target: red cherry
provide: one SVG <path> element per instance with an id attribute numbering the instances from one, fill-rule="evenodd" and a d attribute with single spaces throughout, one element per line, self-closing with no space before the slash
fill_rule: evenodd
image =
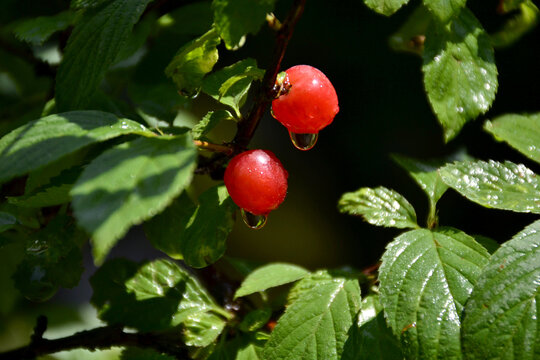
<path id="1" fill-rule="evenodd" d="M 288 173 L 283 167 L 281 163 L 272 152 L 265 150 L 251 150 L 242 153 L 234 157 L 227 166 L 224 176 L 224 182 L 231 197 L 236 204 L 241 208 L 255 215 L 267 215 L 270 211 L 275 209 L 282 203 L 285 198 L 287 190 L 287 181 Z"/>
<path id="2" fill-rule="evenodd" d="M 272 106 L 273 116 L 291 132 L 297 134 L 315 134 L 332 122 L 339 109 L 337 95 L 333 86 L 329 79 L 319 70 L 313 67 L 306 65 L 297 65 L 285 71 L 287 75 L 290 86 L 289 91 L 272 101 Z"/>

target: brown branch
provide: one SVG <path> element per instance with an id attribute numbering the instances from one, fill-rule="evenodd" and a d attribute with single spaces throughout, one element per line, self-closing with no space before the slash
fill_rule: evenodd
<path id="1" fill-rule="evenodd" d="M 222 178 L 223 171 L 222 166 L 229 158 L 245 150 L 249 144 L 256 130 L 261 118 L 276 95 L 274 87 L 286 49 L 292 36 L 294 29 L 304 10 L 306 0 L 294 0 L 292 7 L 283 23 L 281 23 L 276 33 L 276 42 L 272 59 L 262 81 L 261 87 L 255 98 L 253 107 L 247 117 L 241 120 L 238 124 L 238 129 L 234 139 L 231 143 L 234 151 L 227 156 L 222 154 L 215 156 L 208 162 L 197 169 L 197 173 L 202 174 L 210 174 L 214 179 L 218 179 Z"/>
<path id="2" fill-rule="evenodd" d="M 235 148 L 235 154 L 245 150 L 250 141 L 253 136 L 262 116 L 275 96 L 273 88 L 286 50 L 293 33 L 294 29 L 304 10 L 306 0 L 295 0 L 291 9 L 285 20 L 281 25 L 276 35 L 276 43 L 273 56 L 270 67 L 266 70 L 259 93 L 255 100 L 255 104 L 247 118 L 239 122 L 238 127 L 238 131 L 233 141 Z"/>
<path id="3" fill-rule="evenodd" d="M 181 341 L 178 330 L 174 333 L 153 332 L 143 333 L 127 333 L 123 331 L 122 327 L 114 326 L 106 326 L 80 332 L 74 334 L 70 336 L 51 340 L 41 338 L 44 331 L 43 324 L 43 318 L 40 317 L 33 336 L 29 345 L 2 353 L 0 353 L 0 360 L 25 359 L 34 359 L 39 356 L 56 353 L 57 352 L 82 348 L 93 351 L 97 349 L 108 349 L 112 347 L 127 347 L 150 348 L 155 350 L 160 353 L 171 355 L 178 359 L 189 359 L 188 351 Z"/>

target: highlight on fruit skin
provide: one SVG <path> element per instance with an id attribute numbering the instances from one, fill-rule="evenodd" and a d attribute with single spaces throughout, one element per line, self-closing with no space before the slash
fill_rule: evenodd
<path id="1" fill-rule="evenodd" d="M 224 175 L 224 181 L 229 194 L 234 202 L 242 209 L 256 216 L 267 216 L 269 212 L 275 209 L 284 201 L 287 191 L 287 180 L 288 174 L 277 157 L 271 151 L 258 149 L 246 151 L 237 155 L 229 162 Z M 264 223 L 259 226 L 251 226 L 255 228 L 263 227 Z"/>
<path id="2" fill-rule="evenodd" d="M 292 67 L 285 71 L 286 77 L 279 80 L 288 82 L 285 92 L 272 101 L 272 115 L 293 134 L 315 134 L 332 122 L 339 110 L 338 100 L 336 92 L 332 84 L 325 74 L 313 67 L 308 65 L 298 65 Z"/>

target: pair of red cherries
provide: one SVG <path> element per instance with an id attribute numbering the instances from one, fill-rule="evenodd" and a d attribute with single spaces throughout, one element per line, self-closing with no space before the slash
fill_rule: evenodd
<path id="1" fill-rule="evenodd" d="M 292 142 L 298 148 L 302 150 L 309 150 L 315 145 L 319 131 L 331 123 L 339 110 L 337 95 L 333 86 L 329 80 L 319 69 L 306 65 L 298 65 L 286 70 L 284 76 L 279 76 L 276 84 L 281 90 L 278 97 L 272 101 L 272 115 L 289 130 Z M 230 196 L 241 209 L 244 222 L 249 226 L 255 229 L 261 228 L 266 222 L 268 213 L 276 208 L 284 201 L 287 190 L 287 180 L 288 174 L 277 157 L 271 151 L 258 149 L 246 151 L 234 157 L 227 166 L 224 177 L 224 181 Z"/>

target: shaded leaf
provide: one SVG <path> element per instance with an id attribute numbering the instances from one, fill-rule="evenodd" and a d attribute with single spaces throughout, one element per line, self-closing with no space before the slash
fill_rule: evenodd
<path id="1" fill-rule="evenodd" d="M 265 346 L 263 356 L 264 360 L 285 359 L 315 359 L 336 360 L 341 358 L 343 348 L 348 336 L 348 331 L 355 321 L 356 315 L 360 308 L 360 288 L 356 279 L 337 277 L 320 281 L 309 290 L 300 293 L 298 297 L 286 310 L 278 322 Z"/>
<path id="2" fill-rule="evenodd" d="M 499 244 L 494 240 L 488 237 L 481 235 L 473 235 L 473 236 L 477 242 L 481 245 L 491 254 L 492 254 L 499 248 Z"/>
<path id="3" fill-rule="evenodd" d="M 48 184 L 26 193 L 22 196 L 16 197 L 8 197 L 9 202 L 15 205 L 25 207 L 46 207 L 58 205 L 70 202 L 71 201 L 70 192 L 76 180 L 82 172 L 83 168 L 81 167 L 75 167 L 63 171 L 58 175 L 52 178 Z"/>
<path id="4" fill-rule="evenodd" d="M 132 347 L 128 347 L 123 350 L 121 356 L 120 360 L 175 360 L 175 357 L 159 353 L 155 350 L 147 348 L 148 349 L 144 349 Z"/>
<path id="5" fill-rule="evenodd" d="M 461 9 L 465 6 L 467 0 L 423 0 L 423 2 L 428 9 L 435 15 L 440 22 L 444 23 L 448 22 L 451 18 L 460 13 Z"/>
<path id="6" fill-rule="evenodd" d="M 241 336 L 221 344 L 219 344 L 215 351 L 210 356 L 207 360 L 260 360 L 264 358 L 258 355 L 263 344 L 261 341 L 249 336 Z"/>
<path id="7" fill-rule="evenodd" d="M 213 14 L 210 1 L 204 1 L 200 2 L 187 4 L 164 15 L 158 19 L 158 22 L 161 27 L 176 35 L 186 35 L 197 36 L 206 32 L 212 26 L 213 20 Z"/>
<path id="8" fill-rule="evenodd" d="M 155 246 L 173 258 L 182 259 L 190 266 L 200 268 L 208 265 L 218 260 L 225 252 L 225 242 L 234 225 L 234 214 L 237 207 L 228 195 L 225 186 L 218 186 L 208 190 L 199 197 L 199 205 L 195 206 L 187 196 L 182 196 L 169 207 L 164 212 L 145 224 L 145 232 Z"/>
<path id="9" fill-rule="evenodd" d="M 401 235 L 389 244 L 382 258 L 382 264 L 379 270 L 380 292 L 380 300 L 383 305 L 388 325 L 392 328 L 394 335 L 400 338 L 403 350 L 407 358 L 437 359 L 461 359 L 460 328 L 460 318 L 463 307 L 489 257 L 488 252 L 471 237 L 455 229 L 449 228 L 440 228 L 435 231 L 424 229 L 412 230 Z"/>
<path id="10" fill-rule="evenodd" d="M 532 1 L 524 1 L 519 6 L 519 13 L 507 21 L 500 30 L 491 35 L 491 40 L 494 47 L 501 48 L 509 46 L 516 42 L 523 36 L 530 31 L 537 25 L 539 18 L 539 10 Z"/>
<path id="11" fill-rule="evenodd" d="M 275 0 L 213 0 L 212 5 L 214 13 L 214 23 L 219 34 L 224 41 L 227 49 L 232 50 L 236 49 L 242 46 L 244 42 L 244 36 L 249 33 L 256 34 L 266 18 L 266 14 L 273 11 Z"/>
<path id="12" fill-rule="evenodd" d="M 12 276 L 15 271 L 17 266 L 24 256 L 24 241 L 17 241 L 3 246 L 1 239 L 0 238 L 0 287 L 2 290 L 2 294 L 0 297 L 0 315 L 4 317 L 13 314 L 13 308 L 16 304 L 20 294 L 17 290 Z M 16 240 L 21 240 L 20 237 Z"/>
<path id="13" fill-rule="evenodd" d="M 56 105 L 60 111 L 83 108 L 89 104 L 106 72 L 116 61 L 120 52 L 128 39 L 134 25 L 138 20 L 147 5 L 152 0 L 113 0 L 95 10 L 87 11 L 74 29 L 68 41 L 56 79 Z"/>
<path id="14" fill-rule="evenodd" d="M 489 132 L 498 140 L 507 142 L 511 146 L 523 154 L 536 162 L 540 163 L 540 113 L 528 115 L 509 114 L 500 116 L 492 121 L 487 121 L 484 126 L 485 130 Z"/>
<path id="15" fill-rule="evenodd" d="M 301 279 L 305 276 L 309 274 L 309 272 L 303 268 L 295 265 L 283 263 L 272 263 L 256 269 L 245 278 L 241 285 L 236 291 L 234 297 L 236 298 L 263 291 L 269 288 L 275 287 L 294 282 Z"/>
<path id="16" fill-rule="evenodd" d="M 378 297 L 377 295 L 369 295 L 362 300 L 361 309 L 357 317 L 357 323 L 352 326 L 349 332 L 349 337 L 346 342 L 341 360 L 369 360 L 373 359 L 386 360 L 402 360 L 403 356 L 397 340 L 387 326 Z"/>
<path id="17" fill-rule="evenodd" d="M 139 123 L 126 119 L 120 119 L 112 114 L 96 111 L 75 111 L 61 114 L 51 115 L 29 123 L 11 132 L 0 139 L 0 183 L 5 182 L 11 179 L 42 167 L 90 144 L 103 141 L 126 134 L 154 135 Z"/>
<path id="18" fill-rule="evenodd" d="M 398 51 L 406 51 L 421 55 L 422 55 L 424 49 L 425 35 L 428 27 L 432 20 L 432 16 L 425 6 L 419 5 L 400 28 L 396 32 L 392 34 L 389 40 L 389 43 L 393 50 Z"/>
<path id="19" fill-rule="evenodd" d="M 87 166 L 71 191 L 72 201 L 75 215 L 80 225 L 92 235 L 93 252 L 96 263 L 102 262 L 110 249 L 116 242 L 132 226 L 150 218 L 165 208 L 189 183 L 196 165 L 196 150 L 190 137 L 185 135 L 175 137 L 141 138 L 117 146 L 106 151 Z"/>
<path id="20" fill-rule="evenodd" d="M 222 121 L 227 120 L 232 120 L 234 119 L 232 115 L 229 111 L 223 110 L 218 110 L 214 111 L 211 111 L 206 114 L 201 121 L 200 121 L 192 128 L 191 132 L 194 139 L 200 139 L 206 135 L 216 126 Z"/>
<path id="21" fill-rule="evenodd" d="M 272 314 L 272 310 L 268 308 L 262 308 L 260 309 L 256 309 L 252 311 L 247 314 L 239 325 L 239 330 L 246 332 L 252 332 L 257 330 L 261 328 L 268 323 L 270 319 Z"/>
<path id="22" fill-rule="evenodd" d="M 18 223 L 16 217 L 9 213 L 0 211 L 0 233 L 8 230 L 12 228 Z"/>
<path id="23" fill-rule="evenodd" d="M 424 83 L 430 104 L 444 130 L 445 141 L 448 141 L 455 137 L 466 122 L 473 119 L 487 111 L 493 102 L 498 85 L 496 68 L 493 49 L 489 37 L 472 13 L 465 8 L 459 15 L 449 23 L 445 25 L 434 22 L 427 32 L 423 60 Z"/>
<path id="24" fill-rule="evenodd" d="M 55 15 L 39 17 L 23 21 L 16 26 L 13 31 L 14 31 L 15 35 L 19 40 L 27 42 L 33 45 L 41 45 L 52 35 L 56 32 L 64 30 L 75 23 L 75 13 L 71 11 L 65 11 Z"/>
<path id="25" fill-rule="evenodd" d="M 101 266 L 90 280 L 94 292 L 91 301 L 98 309 L 99 318 L 110 324 L 121 324 L 143 331 L 166 329 L 181 325 L 185 328 L 198 318 L 204 317 L 208 314 L 216 313 L 226 315 L 225 311 L 216 304 L 207 292 L 194 277 L 174 263 L 166 260 L 160 260 L 139 264 L 123 259 L 114 259 Z"/>
<path id="26" fill-rule="evenodd" d="M 465 307 L 462 331 L 464 355 L 465 359 L 494 359 L 498 358 L 522 360 L 531 359 L 537 359 L 540 354 L 540 306 L 540 221 L 536 221 L 501 246 L 493 255 L 481 274 L 475 287 Z"/>
<path id="27" fill-rule="evenodd" d="M 193 96 L 199 93 L 202 83 L 203 77 L 212 70 L 219 58 L 217 47 L 221 41 L 215 29 L 211 29 L 207 33 L 183 46 L 174 57 L 165 70 L 165 74 L 173 80 L 181 94 L 188 96 Z"/>
<path id="28" fill-rule="evenodd" d="M 525 212 L 540 213 L 540 192 L 538 180 L 536 174 L 522 164 L 517 164 L 507 161 L 502 163 L 491 160 L 489 162 L 481 161 L 465 161 L 447 165 L 439 170 L 441 176 L 444 182 L 458 192 L 469 199 L 483 206 L 519 212 Z"/>
<path id="29" fill-rule="evenodd" d="M 87 238 L 84 232 L 76 227 L 74 219 L 64 215 L 58 215 L 43 229 L 28 238 L 25 255 L 13 276 L 16 286 L 23 296 L 33 301 L 44 301 L 51 297 L 61 287 L 74 288 L 79 282 L 83 269 L 81 248 Z"/>
<path id="30" fill-rule="evenodd" d="M 252 81 L 257 80 L 261 80 L 264 75 L 264 71 L 258 68 L 255 59 L 248 58 L 240 61 L 232 65 L 219 70 L 207 76 L 203 81 L 202 91 L 211 96 L 220 102 L 231 107 L 238 118 L 241 116 L 240 109 L 246 101 L 247 94 L 250 88 Z"/>
<path id="31" fill-rule="evenodd" d="M 415 211 L 411 204 L 400 194 L 384 187 L 376 188 L 362 188 L 356 191 L 343 194 L 338 204 L 338 208 L 340 212 L 352 215 L 360 215 L 368 222 L 373 225 L 390 227 L 405 228 L 417 228 L 416 217 Z"/>

